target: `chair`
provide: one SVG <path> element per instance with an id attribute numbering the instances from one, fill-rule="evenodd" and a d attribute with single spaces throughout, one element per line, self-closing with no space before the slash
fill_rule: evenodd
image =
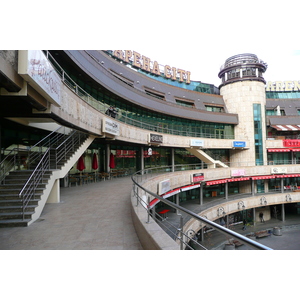
<path id="1" fill-rule="evenodd" d="M 79 179 L 75 177 L 71 177 L 70 175 L 69 180 L 69 186 L 68 184 L 69 188 L 72 184 L 76 183 L 75 184 L 77 187 L 78 180 Z"/>

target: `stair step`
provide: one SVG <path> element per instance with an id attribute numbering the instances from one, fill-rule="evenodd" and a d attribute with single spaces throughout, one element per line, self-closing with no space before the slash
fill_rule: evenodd
<path id="1" fill-rule="evenodd" d="M 22 206 L 22 202 L 23 203 L 21 199 L 7 199 L 9 200 L 5 199 L 0 199 L 0 207 L 11 206 Z M 39 199 L 32 199 L 29 201 L 29 205 L 37 206 L 39 201 Z"/>
<path id="2" fill-rule="evenodd" d="M 5 213 L 0 213 L 0 220 L 13 219 L 23 219 L 23 213 L 21 212 L 7 212 Z M 31 214 L 32 216 L 33 212 L 25 212 L 24 215 L 24 219 L 31 219 Z"/>
<path id="3" fill-rule="evenodd" d="M 5 201 L 5 200 L 7 201 L 16 200 L 20 199 L 18 195 L 20 193 L 17 193 L 13 194 L 0 194 L 0 201 Z M 42 194 L 43 193 L 35 193 L 35 197 L 34 200 L 39 200 L 41 198 Z"/>
<path id="4" fill-rule="evenodd" d="M 30 220 L 16 219 L 6 219 L 4 220 L 0 220 L 0 228 L 7 227 L 27 227 Z"/>
<path id="5" fill-rule="evenodd" d="M 23 212 L 23 207 L 21 206 L 0 206 L 0 214 L 3 213 L 3 214 L 19 212 Z M 37 205 L 27 205 L 25 209 L 25 212 L 34 212 Z"/>
<path id="6" fill-rule="evenodd" d="M 8 190 L 15 190 L 20 191 L 24 186 L 24 184 L 3 184 L 5 185 L 0 185 L 0 193 L 4 192 Z M 40 183 L 39 182 L 37 190 L 38 189 L 44 189 L 46 185 L 46 183 Z"/>

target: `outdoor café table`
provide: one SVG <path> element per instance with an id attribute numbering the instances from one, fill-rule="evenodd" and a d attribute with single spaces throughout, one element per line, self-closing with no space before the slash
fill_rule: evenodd
<path id="1" fill-rule="evenodd" d="M 162 220 L 163 222 L 166 218 L 167 220 L 167 213 L 171 210 L 167 209 L 165 209 L 161 211 L 158 213 L 162 216 Z"/>

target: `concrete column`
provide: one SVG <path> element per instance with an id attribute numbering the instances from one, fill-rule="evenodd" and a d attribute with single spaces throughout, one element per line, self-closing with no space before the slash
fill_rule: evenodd
<path id="1" fill-rule="evenodd" d="M 280 179 L 281 189 L 281 193 L 284 193 L 284 187 L 283 182 L 283 178 Z"/>
<path id="2" fill-rule="evenodd" d="M 256 216 L 255 213 L 256 215 L 255 209 L 254 207 L 253 210 L 253 225 L 257 224 L 256 223 Z"/>
<path id="3" fill-rule="evenodd" d="M 110 171 L 109 162 L 110 158 L 110 154 L 111 150 L 110 151 L 110 146 L 108 143 L 106 146 L 106 159 L 105 170 L 108 174 Z"/>
<path id="4" fill-rule="evenodd" d="M 285 205 L 283 202 L 282 207 L 282 221 L 285 221 Z"/>
<path id="5" fill-rule="evenodd" d="M 141 165 L 141 170 L 144 170 L 144 148 L 142 145 L 140 149 L 141 153 L 141 163 L 140 161 Z"/>
<path id="6" fill-rule="evenodd" d="M 179 205 L 179 197 L 180 193 L 177 193 L 176 196 L 176 204 Z M 176 210 L 176 213 L 179 214 L 180 213 L 179 210 Z"/>
<path id="7" fill-rule="evenodd" d="M 203 205 L 203 184 L 200 184 L 199 193 L 200 194 L 199 197 L 200 203 L 198 204 Z"/>
<path id="8" fill-rule="evenodd" d="M 268 185 L 268 180 L 264 180 L 264 188 L 266 194 L 269 190 Z"/>
<path id="9" fill-rule="evenodd" d="M 47 200 L 47 203 L 59 203 L 60 201 L 60 179 L 56 179 L 54 183 L 50 193 Z"/>
<path id="10" fill-rule="evenodd" d="M 225 199 L 228 200 L 228 182 L 226 182 L 225 185 Z"/>
<path id="11" fill-rule="evenodd" d="M 255 187 L 254 180 L 251 180 L 251 191 L 253 197 L 255 194 Z"/>
<path id="12" fill-rule="evenodd" d="M 204 227 L 202 227 L 200 232 L 201 236 L 200 234 L 201 238 L 201 241 L 204 241 Z"/>
<path id="13" fill-rule="evenodd" d="M 174 148 L 171 148 L 171 158 L 172 172 L 176 171 L 175 170 L 175 154 L 174 156 L 175 151 Z"/>

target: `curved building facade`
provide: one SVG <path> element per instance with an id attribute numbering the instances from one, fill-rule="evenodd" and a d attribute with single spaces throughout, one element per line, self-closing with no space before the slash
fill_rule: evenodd
<path id="1" fill-rule="evenodd" d="M 179 164 L 183 170 L 192 164 L 198 169 L 220 169 L 214 172 L 201 179 L 203 183 L 202 196 L 208 197 L 253 191 L 261 193 L 279 186 L 297 185 L 298 176 L 288 177 L 279 183 L 273 173 L 285 174 L 288 165 L 298 165 L 300 149 L 299 135 L 300 125 L 300 112 L 299 81 L 267 83 L 263 77 L 268 65 L 254 54 L 244 53 L 227 58 L 218 75 L 221 81 L 219 87 L 190 79 L 190 72 L 173 66 L 165 66 L 133 50 L 98 51 L 94 50 L 8 51 L 1 50 L 0 55 L 0 141 L 2 165 L 6 165 L 12 149 L 21 149 L 22 164 L 17 166 L 21 170 L 28 169 L 29 156 L 25 152 L 61 126 L 68 130 L 81 132 L 88 137 L 76 153 L 59 170 L 50 190 L 56 189 L 55 193 L 50 192 L 43 202 L 59 202 L 59 189 L 71 184 L 79 171 L 77 162 L 83 154 L 85 161 L 84 172 L 98 174 L 93 180 L 125 176 L 142 169 L 162 167 L 172 171 Z M 270 178 L 264 169 L 262 179 L 253 180 L 249 177 L 261 175 L 252 173 L 255 166 L 268 166 Z M 198 191 L 183 193 L 180 202 L 199 197 Z M 97 168 L 93 168 L 93 156 L 98 158 Z M 2 172 L 1 179 L 4 185 L 6 173 Z M 226 168 L 226 180 L 221 177 Z M 281 169 L 276 171 L 275 165 L 280 165 Z M 229 177 L 233 180 L 227 185 Z"/>

